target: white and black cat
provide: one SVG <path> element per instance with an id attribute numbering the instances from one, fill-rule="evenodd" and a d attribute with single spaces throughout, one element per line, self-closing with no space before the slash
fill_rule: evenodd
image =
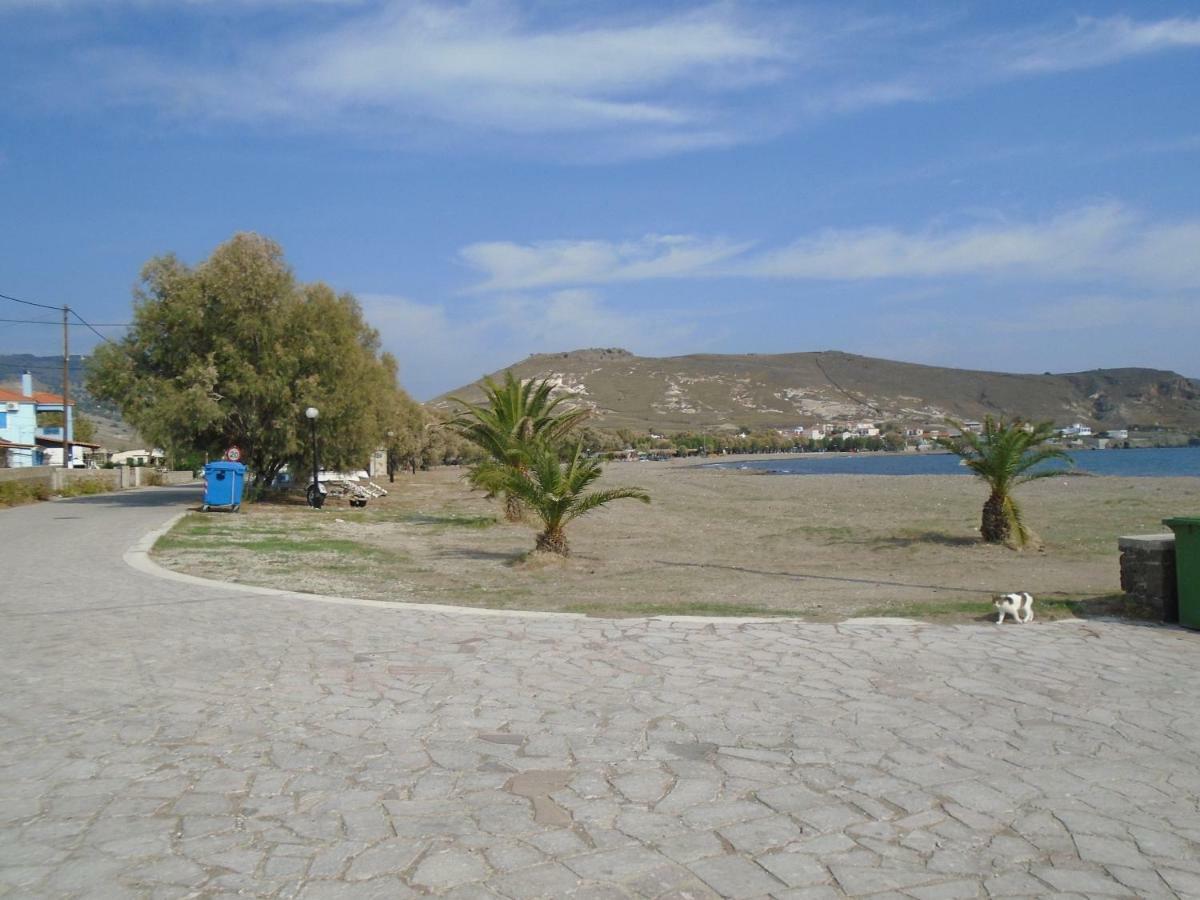
<path id="1" fill-rule="evenodd" d="M 1033 618 L 1033 596 L 1027 592 L 1014 592 L 1005 594 L 994 597 L 993 603 L 998 612 L 997 624 L 1002 624 L 1007 614 L 1011 615 L 1016 623 L 1023 624 L 1030 622 Z"/>

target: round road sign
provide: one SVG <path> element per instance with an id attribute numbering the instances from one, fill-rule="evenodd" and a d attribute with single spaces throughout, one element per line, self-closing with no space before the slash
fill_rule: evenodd
<path id="1" fill-rule="evenodd" d="M 225 459 L 228 461 L 236 462 L 240 460 L 241 456 L 241 450 L 236 446 L 232 446 L 225 452 Z"/>

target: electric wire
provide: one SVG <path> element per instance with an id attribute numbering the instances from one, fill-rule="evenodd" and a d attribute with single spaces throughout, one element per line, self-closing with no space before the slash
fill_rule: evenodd
<path id="1" fill-rule="evenodd" d="M 71 309 L 70 314 L 72 315 L 97 336 L 108 343 L 116 345 L 116 342 L 100 332 L 93 325 L 82 318 L 75 310 Z"/>
<path id="2" fill-rule="evenodd" d="M 0 298 L 25 305 L 58 311 L 61 311 L 61 307 L 58 307 L 32 301 L 22 299 L 6 294 L 0 293 Z"/>

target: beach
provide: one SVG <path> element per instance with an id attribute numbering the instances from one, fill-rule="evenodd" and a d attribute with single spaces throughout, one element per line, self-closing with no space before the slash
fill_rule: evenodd
<path id="1" fill-rule="evenodd" d="M 389 495 L 358 511 L 335 499 L 319 512 L 297 505 L 245 505 L 242 514 L 191 514 L 160 545 L 154 557 L 164 566 L 207 577 L 270 587 L 365 599 L 588 613 L 594 615 L 797 615 L 820 622 L 859 616 L 906 615 L 952 621 L 986 621 L 994 593 L 1025 589 L 1038 596 L 1040 620 L 1081 612 L 1120 612 L 1117 536 L 1165 531 L 1161 519 L 1200 509 L 1200 483 L 1190 478 L 1055 477 L 1022 486 L 1016 495 L 1039 542 L 1022 551 L 979 543 L 976 528 L 986 489 L 973 479 L 954 476 L 779 476 L 744 470 L 703 468 L 690 461 L 609 464 L 600 486 L 639 485 L 653 496 L 651 505 L 621 501 L 574 522 L 567 528 L 573 554 L 566 560 L 529 555 L 536 532 L 534 523 L 504 523 L 499 504 L 467 489 L 461 469 L 449 467 L 397 478 Z"/>

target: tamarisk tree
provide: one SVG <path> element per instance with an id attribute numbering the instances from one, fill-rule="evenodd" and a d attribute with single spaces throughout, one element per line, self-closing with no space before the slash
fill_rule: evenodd
<path id="1" fill-rule="evenodd" d="M 337 293 L 323 283 L 297 283 L 278 243 L 252 233 L 242 233 L 216 248 L 207 260 L 190 267 L 171 254 L 147 262 L 135 293 L 132 327 L 121 341 L 100 345 L 90 364 L 86 384 L 95 397 L 115 402 L 124 416 L 147 440 L 178 452 L 199 451 L 216 458 L 230 445 L 239 446 L 256 488 L 269 484 L 285 465 L 305 473 L 311 465 L 311 445 L 304 409 L 318 406 L 322 464 L 331 467 L 362 467 L 381 437 L 398 392 L 395 360 L 381 352 L 378 333 L 366 324 L 354 296 Z"/>

